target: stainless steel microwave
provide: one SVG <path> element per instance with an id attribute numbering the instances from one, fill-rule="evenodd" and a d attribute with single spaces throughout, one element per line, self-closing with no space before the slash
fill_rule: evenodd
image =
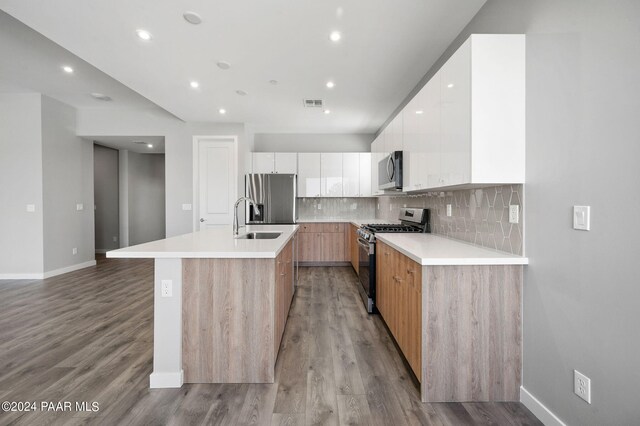
<path id="1" fill-rule="evenodd" d="M 403 151 L 393 151 L 378 163 L 378 171 L 379 189 L 384 190 L 394 190 L 401 191 L 403 187 Z"/>

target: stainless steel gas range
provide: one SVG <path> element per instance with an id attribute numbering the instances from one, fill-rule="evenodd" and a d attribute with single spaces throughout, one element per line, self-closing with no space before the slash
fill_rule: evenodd
<path id="1" fill-rule="evenodd" d="M 430 213 L 429 209 L 416 208 L 401 208 L 399 215 L 400 224 L 369 224 L 363 225 L 357 230 L 359 250 L 359 277 L 361 285 L 359 289 L 362 298 L 368 313 L 373 313 L 377 312 L 375 300 L 376 292 L 376 233 L 430 233 Z"/>

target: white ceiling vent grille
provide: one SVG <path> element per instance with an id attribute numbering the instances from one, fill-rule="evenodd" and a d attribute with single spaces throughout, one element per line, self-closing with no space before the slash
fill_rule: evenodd
<path id="1" fill-rule="evenodd" d="M 309 108 L 322 108 L 323 106 L 323 101 L 320 99 L 306 99 L 302 102 L 304 103 L 304 107 Z"/>

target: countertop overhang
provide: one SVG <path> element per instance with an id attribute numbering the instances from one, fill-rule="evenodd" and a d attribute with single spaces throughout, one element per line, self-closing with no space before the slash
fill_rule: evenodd
<path id="1" fill-rule="evenodd" d="M 239 239 L 234 237 L 232 226 L 225 225 L 165 239 L 128 247 L 107 252 L 106 257 L 111 258 L 275 258 L 293 236 L 298 228 L 298 225 L 251 225 L 240 228 L 240 234 L 252 232 L 279 232 L 283 233 L 278 238 L 258 240 Z"/>

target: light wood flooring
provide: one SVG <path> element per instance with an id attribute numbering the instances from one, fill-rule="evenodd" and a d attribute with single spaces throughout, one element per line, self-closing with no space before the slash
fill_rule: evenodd
<path id="1" fill-rule="evenodd" d="M 102 424 L 243 425 L 247 424 L 326 425 L 406 425 L 537 425 L 542 424 L 520 403 L 421 403 L 417 384 L 404 363 L 379 316 L 366 314 L 357 293 L 357 278 L 350 267 L 309 267 L 300 269 L 300 280 L 284 335 L 274 384 L 188 384 L 179 389 L 148 389 L 152 366 L 153 262 L 148 260 L 101 260 L 96 266 L 46 280 L 22 281 L 0 281 L 0 401 L 42 401 L 99 402 L 99 412 L 68 412 L 0 413 L 0 424 L 48 425 Z"/>

